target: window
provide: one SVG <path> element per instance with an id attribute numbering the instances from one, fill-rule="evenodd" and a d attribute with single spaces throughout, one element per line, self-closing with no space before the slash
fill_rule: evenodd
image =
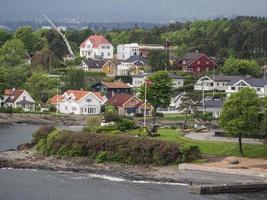
<path id="1" fill-rule="evenodd" d="M 26 96 L 23 96 L 23 100 L 26 100 Z"/>
<path id="2" fill-rule="evenodd" d="M 197 64 L 201 64 L 201 60 L 200 62 L 198 59 Z"/>
<path id="3" fill-rule="evenodd" d="M 88 109 L 88 113 L 91 114 L 96 114 L 96 108 L 94 107 L 89 107 Z"/>
<path id="4" fill-rule="evenodd" d="M 197 67 L 197 71 L 200 72 L 200 67 Z"/>
<path id="5" fill-rule="evenodd" d="M 182 64 L 186 64 L 186 61 L 184 60 L 183 59 Z"/>
<path id="6" fill-rule="evenodd" d="M 192 68 L 188 68 L 188 72 L 193 72 L 193 69 Z"/>
<path id="7" fill-rule="evenodd" d="M 206 64 L 209 64 L 209 61 L 206 61 Z"/>
<path id="8" fill-rule="evenodd" d="M 110 49 L 110 46 L 106 46 L 106 49 Z"/>
<path id="9" fill-rule="evenodd" d="M 235 87 L 231 87 L 231 90 L 235 90 Z"/>
<path id="10" fill-rule="evenodd" d="M 91 45 L 89 44 L 88 43 L 87 48 L 91 48 Z"/>
<path id="11" fill-rule="evenodd" d="M 76 111 L 77 109 L 77 107 L 72 107 L 72 111 Z"/>
<path id="12" fill-rule="evenodd" d="M 110 56 L 110 53 L 108 51 L 107 56 Z"/>
<path id="13" fill-rule="evenodd" d="M 92 102 L 92 99 L 86 99 L 87 104 L 88 103 Z"/>
<path id="14" fill-rule="evenodd" d="M 257 91 L 260 92 L 261 90 L 261 88 L 257 88 Z"/>
<path id="15" fill-rule="evenodd" d="M 65 110 L 68 110 L 68 106 L 65 106 Z"/>
<path id="16" fill-rule="evenodd" d="M 102 45 L 102 49 L 105 49 L 107 47 L 103 46 Z"/>

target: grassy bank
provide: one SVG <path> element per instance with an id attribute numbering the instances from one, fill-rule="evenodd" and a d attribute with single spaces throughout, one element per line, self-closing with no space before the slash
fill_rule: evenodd
<path id="1" fill-rule="evenodd" d="M 177 142 L 177 143 L 187 145 L 196 145 L 199 147 L 202 154 L 216 155 L 223 156 L 240 156 L 239 152 L 238 143 L 222 142 L 200 141 L 188 139 L 182 136 L 181 135 L 178 130 L 170 129 L 159 129 L 159 132 L 160 136 L 156 138 L 161 140 Z M 244 144 L 243 146 L 244 150 L 244 156 L 248 157 L 263 158 L 267 158 L 267 146 L 261 145 L 248 144 Z M 146 134 L 142 131 L 137 130 L 133 130 L 133 131 L 128 132 L 128 134 L 134 134 L 132 135 L 138 134 L 146 136 Z"/>
<path id="2" fill-rule="evenodd" d="M 145 137 L 134 137 L 123 134 L 113 135 L 115 134 L 103 134 L 99 133 L 97 134 L 81 132 L 82 133 L 77 133 L 64 130 L 59 130 L 54 128 L 44 127 L 33 134 L 33 142 L 39 152 L 45 155 L 76 156 L 84 156 L 94 160 L 97 162 L 114 162 L 130 164 L 142 164 L 165 165 L 170 165 L 185 162 L 189 162 L 200 157 L 199 149 L 197 146 L 187 145 L 181 145 L 175 142 L 170 141 L 166 141 Z"/>

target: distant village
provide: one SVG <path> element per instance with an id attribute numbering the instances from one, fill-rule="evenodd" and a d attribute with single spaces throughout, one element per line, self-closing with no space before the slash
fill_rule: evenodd
<path id="1" fill-rule="evenodd" d="M 129 44 L 120 44 L 115 48 L 107 38 L 101 35 L 91 35 L 79 45 L 81 61 L 77 67 L 87 72 L 102 72 L 108 77 L 113 78 L 126 76 L 130 77 L 130 82 L 117 79 L 111 82 L 106 81 L 102 81 L 92 85 L 90 91 L 81 90 L 69 90 L 65 91 L 61 94 L 57 94 L 48 100 L 46 104 L 55 106 L 57 113 L 84 115 L 97 115 L 101 114 L 101 107 L 105 105 L 111 105 L 115 107 L 120 115 L 129 116 L 133 116 L 145 113 L 150 116 L 154 108 L 149 104 L 145 105 L 144 99 L 140 98 L 138 90 L 152 73 L 151 68 L 148 63 L 148 59 L 147 55 L 150 50 L 168 51 L 164 45 L 146 44 L 131 43 Z M 194 52 L 188 52 L 180 58 L 169 56 L 170 67 L 176 71 L 166 69 L 173 84 L 173 94 L 171 97 L 171 102 L 168 107 L 161 108 L 157 108 L 157 112 L 166 114 L 179 113 L 183 112 L 181 108 L 181 100 L 186 92 L 179 89 L 187 86 L 183 77 L 176 73 L 178 71 L 198 77 L 193 86 L 195 92 L 203 93 L 203 98 L 196 102 L 198 111 L 211 112 L 214 118 L 219 118 L 224 100 L 234 93 L 245 87 L 253 88 L 260 98 L 267 96 L 267 79 L 261 78 L 255 78 L 248 76 L 215 75 L 214 72 L 217 67 L 217 62 L 215 58 L 198 51 Z M 4 92 L 1 102 L 2 107 L 20 108 L 26 112 L 34 112 L 37 105 L 35 101 L 27 91 L 16 88 L 7 88 Z M 211 94 L 219 91 L 222 94 L 220 98 L 205 95 L 205 93 Z M 45 107 L 40 110 L 46 111 Z"/>

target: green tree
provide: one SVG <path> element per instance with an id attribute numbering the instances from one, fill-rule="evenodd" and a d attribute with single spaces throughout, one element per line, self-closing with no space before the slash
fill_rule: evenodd
<path id="1" fill-rule="evenodd" d="M 24 44 L 25 48 L 29 54 L 36 51 L 43 47 L 44 43 L 43 45 L 44 42 L 41 37 L 41 35 L 36 32 L 33 31 L 32 27 L 28 26 L 27 26 L 19 28 L 15 31 L 14 36 L 15 39 L 20 39 Z"/>
<path id="2" fill-rule="evenodd" d="M 81 89 L 85 89 L 85 73 L 82 69 L 74 68 L 69 68 L 67 71 L 67 73 L 65 79 L 66 88 L 64 89 L 75 89 L 79 90 Z"/>
<path id="3" fill-rule="evenodd" d="M 166 51 L 152 50 L 151 49 L 148 53 L 148 63 L 151 67 L 152 71 L 154 72 L 166 69 L 170 64 L 168 54 L 167 55 Z"/>
<path id="4" fill-rule="evenodd" d="M 237 59 L 231 56 L 231 57 L 226 60 L 221 70 L 222 70 L 223 73 L 229 75 L 250 75 L 256 77 L 258 77 L 260 73 L 260 68 L 256 61 L 254 60 L 241 59 Z"/>
<path id="5" fill-rule="evenodd" d="M 250 135 L 257 135 L 259 127 L 260 105 L 260 101 L 256 93 L 253 89 L 246 87 L 238 92 L 231 95 L 226 101 L 223 106 L 222 112 L 221 113 L 219 122 L 220 126 L 228 135 L 238 137 L 240 154 L 242 157 L 243 153 L 242 142 L 242 137 Z"/>
<path id="6" fill-rule="evenodd" d="M 7 41 L 11 39 L 12 38 L 12 34 L 8 31 L 4 29 L 0 29 L 0 47 Z"/>
<path id="7" fill-rule="evenodd" d="M 43 103 L 47 102 L 48 98 L 52 96 L 52 95 L 56 93 L 56 88 L 57 82 L 56 84 L 56 79 L 54 78 L 49 77 L 45 72 L 41 71 L 37 72 L 34 72 L 27 80 L 25 84 L 25 87 L 31 95 L 35 101 L 40 102 L 38 103 Z"/>
<path id="8" fill-rule="evenodd" d="M 26 54 L 25 48 L 23 43 L 21 40 L 17 39 L 13 39 L 8 41 L 0 48 L 0 64 L 4 65 L 5 66 L 11 66 L 13 67 L 24 63 L 25 62 Z"/>
<path id="9" fill-rule="evenodd" d="M 152 74 L 152 75 L 148 77 L 148 80 L 152 82 L 152 84 L 147 84 L 147 102 L 151 105 L 152 105 L 154 109 L 153 112 L 153 125 L 155 125 L 156 119 L 156 109 L 160 107 L 165 108 L 169 106 L 171 99 L 172 89 L 172 82 L 168 75 L 168 72 L 163 71 L 159 71 Z M 143 85 L 140 89 L 140 95 L 142 99 L 145 99 L 145 85 Z"/>

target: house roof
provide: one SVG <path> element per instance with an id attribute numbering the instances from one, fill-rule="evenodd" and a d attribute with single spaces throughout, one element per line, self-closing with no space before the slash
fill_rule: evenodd
<path id="1" fill-rule="evenodd" d="M 140 63 L 142 63 L 146 64 L 147 63 L 147 59 L 144 57 L 140 55 L 136 55 L 132 56 L 124 61 L 124 62 L 129 63 L 135 63 L 140 65 Z"/>
<path id="2" fill-rule="evenodd" d="M 99 98 L 99 100 L 102 100 L 100 101 L 105 102 L 106 100 L 107 99 L 103 96 L 102 96 L 100 92 L 92 92 L 93 94 Z"/>
<path id="3" fill-rule="evenodd" d="M 122 82 L 100 82 L 106 87 L 112 89 L 116 89 L 119 88 L 117 89 L 124 88 L 130 88 L 128 85 Z"/>
<path id="4" fill-rule="evenodd" d="M 85 59 L 87 58 L 84 58 L 83 61 L 88 67 L 89 68 L 102 68 L 102 66 L 109 60 L 96 60 L 89 58 Z"/>
<path id="5" fill-rule="evenodd" d="M 13 103 L 21 96 L 24 91 L 25 90 L 15 89 L 7 89 L 4 91 L 4 95 L 9 97 L 6 99 L 6 102 Z"/>
<path id="6" fill-rule="evenodd" d="M 89 91 L 79 90 L 67 90 L 65 93 L 69 94 L 67 95 L 73 94 L 75 96 L 75 100 L 78 101 L 86 95 L 87 95 Z"/>
<path id="7" fill-rule="evenodd" d="M 234 76 L 220 75 L 215 75 L 214 77 L 212 76 L 206 76 L 215 81 L 221 82 L 219 81 L 228 82 L 229 82 L 242 79 L 242 76 Z"/>
<path id="8" fill-rule="evenodd" d="M 214 59 L 213 59 L 210 57 L 209 57 L 203 53 L 197 52 L 191 52 L 187 53 L 182 57 L 178 60 L 178 64 L 179 63 L 184 66 L 190 65 L 190 64 L 201 56 L 203 55 L 209 59 L 215 64 L 216 64 Z M 185 61 L 185 63 L 182 63 L 182 61 Z"/>
<path id="9" fill-rule="evenodd" d="M 242 80 L 249 84 L 250 86 L 255 87 L 263 87 L 267 85 L 267 80 L 265 79 L 261 79 L 249 77 L 240 77 L 242 78 L 235 79 L 230 81 L 229 84 L 229 85 L 233 85 Z"/>
<path id="10" fill-rule="evenodd" d="M 205 100 L 204 107 L 207 108 L 222 108 L 224 102 L 220 99 L 208 99 L 210 100 Z M 199 107 L 203 107 L 203 106 L 202 102 L 198 104 Z"/>
<path id="11" fill-rule="evenodd" d="M 26 100 L 22 100 L 16 103 L 19 104 L 23 104 L 21 105 L 28 104 L 35 104 L 35 102 L 30 101 Z"/>
<path id="12" fill-rule="evenodd" d="M 130 99 L 134 97 L 134 95 L 130 94 L 116 94 L 108 100 L 108 104 L 110 104 L 114 106 L 123 106 L 123 104 L 127 102 Z"/>
<path id="13" fill-rule="evenodd" d="M 142 78 L 146 76 L 150 76 L 152 74 L 148 73 L 141 73 L 139 74 L 131 76 L 134 77 Z M 170 79 L 182 79 L 184 78 L 180 77 L 177 75 L 173 73 L 169 73 L 168 76 Z"/>
<path id="14" fill-rule="evenodd" d="M 80 48 L 84 48 L 86 47 L 86 43 L 89 41 L 93 44 L 93 48 L 98 48 L 100 45 L 105 44 L 111 44 L 104 36 L 100 35 L 92 35 L 88 37 L 85 41 L 81 43 Z"/>
<path id="15" fill-rule="evenodd" d="M 48 103 L 53 104 L 51 105 L 55 105 L 59 102 L 62 101 L 63 97 L 62 95 L 54 95 L 50 100 L 49 98 Z"/>

